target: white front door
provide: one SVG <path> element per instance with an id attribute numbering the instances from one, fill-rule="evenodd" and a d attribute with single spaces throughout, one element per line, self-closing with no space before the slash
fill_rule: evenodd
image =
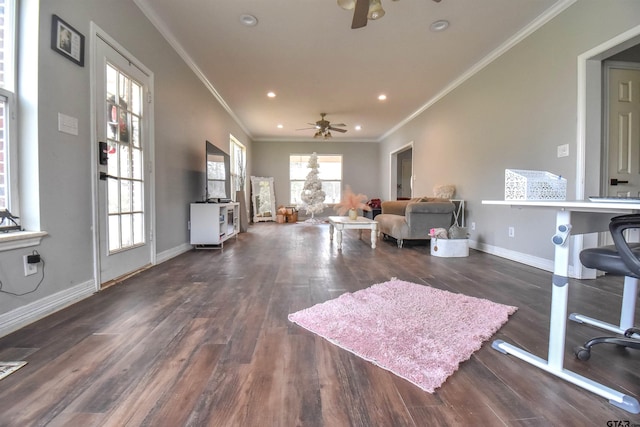
<path id="1" fill-rule="evenodd" d="M 153 260 L 152 229 L 150 195 L 150 134 L 149 130 L 151 90 L 150 76 L 137 67 L 135 59 L 126 57 L 97 36 L 95 54 L 95 85 L 96 139 L 98 143 L 97 168 L 98 174 L 96 202 L 97 222 L 97 272 L 100 285 L 138 270 L 151 264 Z"/>
<path id="2" fill-rule="evenodd" d="M 607 132 L 609 159 L 608 196 L 629 196 L 636 197 L 640 196 L 640 70 L 629 69 L 609 68 L 608 95 L 608 109 Z"/>

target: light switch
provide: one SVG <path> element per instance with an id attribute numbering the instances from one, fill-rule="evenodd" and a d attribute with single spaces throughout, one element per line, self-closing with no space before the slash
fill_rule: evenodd
<path id="1" fill-rule="evenodd" d="M 78 134 L 78 119 L 58 112 L 58 131 L 62 132 L 77 136 Z"/>

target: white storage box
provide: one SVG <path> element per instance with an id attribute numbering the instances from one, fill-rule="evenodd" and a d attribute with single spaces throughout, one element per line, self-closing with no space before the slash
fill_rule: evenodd
<path id="1" fill-rule="evenodd" d="M 467 257 L 469 254 L 469 250 L 468 239 L 442 239 L 432 238 L 430 244 L 431 255 L 439 257 Z"/>
<path id="2" fill-rule="evenodd" d="M 548 172 L 542 171 L 507 169 L 505 171 L 505 200 L 566 200 L 566 193 L 567 183 L 566 179 Z"/>

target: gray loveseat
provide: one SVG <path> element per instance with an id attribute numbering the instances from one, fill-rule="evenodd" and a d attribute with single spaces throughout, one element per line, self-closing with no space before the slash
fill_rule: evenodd
<path id="1" fill-rule="evenodd" d="M 422 240 L 430 238 L 429 234 L 430 228 L 443 228 L 448 229 L 453 223 L 453 213 L 456 205 L 447 199 L 423 197 L 409 200 L 387 201 L 381 203 L 381 213 L 374 218 L 378 223 L 378 230 L 383 238 L 391 237 L 397 240 L 398 247 L 402 247 L 404 240 Z"/>

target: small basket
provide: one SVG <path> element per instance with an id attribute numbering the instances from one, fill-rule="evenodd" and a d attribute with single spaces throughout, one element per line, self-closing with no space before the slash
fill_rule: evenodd
<path id="1" fill-rule="evenodd" d="M 566 200 L 566 193 L 567 183 L 566 179 L 548 172 L 542 171 L 527 170 L 505 169 L 505 200 Z"/>

